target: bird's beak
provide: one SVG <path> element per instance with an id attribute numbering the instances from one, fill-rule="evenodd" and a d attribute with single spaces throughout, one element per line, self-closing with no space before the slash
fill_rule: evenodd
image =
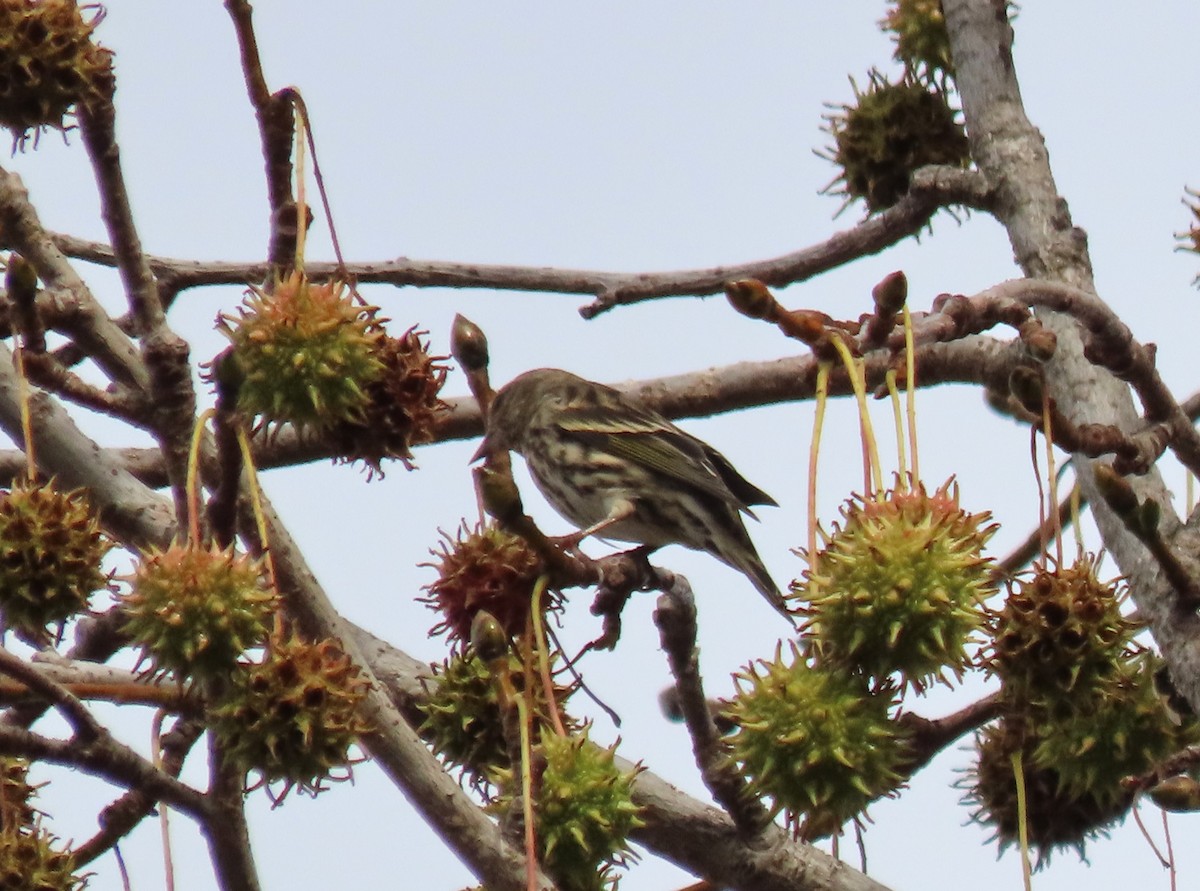
<path id="1" fill-rule="evenodd" d="M 493 448 L 493 444 L 489 436 L 485 434 L 479 447 L 472 457 L 469 463 L 473 464 L 491 455 Z"/>

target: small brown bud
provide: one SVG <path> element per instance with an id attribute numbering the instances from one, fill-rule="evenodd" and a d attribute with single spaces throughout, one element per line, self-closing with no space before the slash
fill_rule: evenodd
<path id="1" fill-rule="evenodd" d="M 461 314 L 456 314 L 452 327 L 451 338 L 451 354 L 465 371 L 477 371 L 486 368 L 489 362 L 489 355 L 487 339 L 481 328 Z"/>
<path id="2" fill-rule="evenodd" d="M 773 320 L 778 312 L 777 301 L 765 284 L 754 278 L 728 282 L 725 287 L 725 293 L 732 307 L 740 313 L 751 318 Z"/>
<path id="3" fill-rule="evenodd" d="M 872 289 L 872 294 L 878 315 L 893 315 L 901 310 L 906 300 L 908 292 L 908 284 L 905 274 L 901 271 L 896 271 L 889 274 Z"/>
<path id="4" fill-rule="evenodd" d="M 471 623 L 470 642 L 475 651 L 482 661 L 489 666 L 498 660 L 505 661 L 509 652 L 509 642 L 499 622 L 491 613 L 481 610 L 475 616 Z"/>

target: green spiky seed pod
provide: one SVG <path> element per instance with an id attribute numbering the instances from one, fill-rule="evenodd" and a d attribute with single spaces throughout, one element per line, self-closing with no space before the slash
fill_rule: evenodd
<path id="1" fill-rule="evenodd" d="M 1121 593 L 1116 582 L 1100 582 L 1095 574 L 1095 559 L 1084 556 L 1069 568 L 1037 566 L 1031 576 L 1011 586 L 1004 607 L 991 618 L 992 643 L 986 667 L 1001 679 L 1008 699 L 1030 703 L 1050 712 L 1070 711 L 1080 692 L 1086 693 L 1104 684 L 1115 672 L 1131 642 L 1135 626 L 1120 614 Z"/>
<path id="2" fill-rule="evenodd" d="M 377 354 L 384 367 L 383 372 L 365 387 L 367 399 L 360 420 L 344 420 L 329 431 L 329 439 L 340 461 L 351 462 L 360 460 L 368 466 L 369 477 L 376 473 L 383 477 L 381 462 L 385 459 L 399 460 L 408 469 L 413 469 L 411 446 L 429 441 L 440 418 L 449 408 L 439 397 L 448 369 L 442 362 L 446 357 L 430 355 L 428 345 L 414 327 L 399 338 L 386 337 L 379 343 Z"/>
<path id="3" fill-rule="evenodd" d="M 983 624 L 982 602 L 993 591 L 989 561 L 981 553 L 996 529 L 988 513 L 968 514 L 960 508 L 957 485 L 950 480 L 930 496 L 920 484 L 915 489 L 891 490 L 876 498 L 853 498 L 842 507 L 842 523 L 836 525 L 813 569 L 793 585 L 792 596 L 804 605 L 799 609 L 820 662 L 866 675 L 878 686 L 897 675 L 901 687 L 910 684 L 919 690 L 948 671 L 959 677 L 969 662 L 965 648 Z"/>
<path id="4" fill-rule="evenodd" d="M 497 767 L 508 766 L 509 761 L 498 692 L 488 667 L 479 657 L 459 654 L 447 660 L 440 666 L 433 666 L 433 683 L 427 685 L 428 696 L 418 707 L 425 717 L 417 732 L 431 744 L 434 752 L 452 766 L 468 769 L 477 776 L 485 776 Z"/>
<path id="5" fill-rule="evenodd" d="M 295 272 L 276 283 L 272 292 L 252 287 L 235 317 L 224 314 L 218 317 L 218 329 L 230 339 L 240 382 L 239 407 L 249 415 L 261 417 L 266 424 L 291 423 L 297 427 L 325 430 L 345 421 L 363 422 L 368 399 L 366 389 L 383 374 L 385 366 L 378 353 L 385 335 L 377 308 L 360 304 L 341 281 L 313 284 L 300 272 Z"/>
<path id="6" fill-rule="evenodd" d="M 632 800 L 632 787 L 640 766 L 626 773 L 615 766 L 616 743 L 604 749 L 589 740 L 590 725 L 585 725 L 580 733 L 562 737 L 546 729 L 541 733 L 541 743 L 534 754 L 542 769 L 535 782 L 534 805 L 539 862 L 563 891 L 605 891 L 616 887 L 619 877 L 617 870 L 636 858 L 627 843 L 630 832 L 643 824 L 638 806 Z M 494 811 L 512 808 L 512 790 L 521 783 L 518 771 L 504 768 L 493 779 L 507 792 L 493 803 Z"/>
<path id="7" fill-rule="evenodd" d="M 0 493 L 0 606 L 6 626 L 36 638 L 43 636 L 48 625 L 63 622 L 87 609 L 91 594 L 107 585 L 110 577 L 101 569 L 101 562 L 113 545 L 101 533 L 99 523 L 82 489 L 62 493 L 51 483 L 19 482 L 8 492 Z"/>
<path id="8" fill-rule="evenodd" d="M 10 129 L 18 143 L 24 143 L 31 131 L 39 132 L 44 128 L 67 129 L 66 117 L 73 106 L 110 96 L 113 89 L 112 52 L 92 42 L 92 35 L 103 16 L 96 6 L 90 22 L 84 19 L 80 6 L 73 0 L 0 0 L 0 124 Z"/>
<path id="9" fill-rule="evenodd" d="M 262 784 L 283 783 L 282 797 L 294 787 L 311 796 L 325 789 L 325 782 L 345 779 L 332 773 L 351 765 L 350 748 L 369 727 L 358 711 L 369 683 L 333 640 L 312 643 L 293 635 L 285 639 L 273 639 L 262 661 L 239 670 L 211 715 L 211 727 L 219 739 L 228 762 L 240 771 L 258 773 Z"/>
<path id="10" fill-rule="evenodd" d="M 417 731 L 449 765 L 468 769 L 477 779 L 486 779 L 498 769 L 511 766 L 497 682 L 492 669 L 476 656 L 458 654 L 433 669 L 433 677 L 425 685 L 428 697 L 417 706 L 426 717 Z M 525 700 L 532 703 L 532 725 L 535 729 L 552 726 L 544 688 L 539 677 L 534 680 L 533 696 Z M 555 684 L 553 694 L 560 717 L 569 731 L 577 728 L 577 723 L 563 712 L 563 706 L 576 687 Z M 509 678 L 519 695 L 525 688 L 525 673 L 517 656 L 511 653 L 508 657 Z"/>
<path id="11" fill-rule="evenodd" d="M 493 523 L 478 525 L 470 532 L 464 522 L 454 539 L 445 533 L 439 550 L 431 551 L 438 562 L 423 564 L 437 569 L 439 578 L 425 588 L 429 595 L 422 599 L 442 617 L 431 633 L 446 633 L 451 641 L 461 646 L 470 640 L 471 623 L 477 613 L 484 610 L 492 614 L 510 637 L 523 634 L 530 611 L 532 592 L 537 579 L 544 571 L 543 563 L 525 540 L 501 529 Z M 548 591 L 544 602 L 548 608 L 555 608 Z"/>
<path id="12" fill-rule="evenodd" d="M 1012 754 L 1021 751 L 1026 801 L 1026 825 L 1030 846 L 1038 852 L 1040 866 L 1058 848 L 1073 848 L 1082 858 L 1086 841 L 1101 835 L 1124 816 L 1130 804 L 1131 795 L 1115 801 L 1108 795 L 1102 799 L 1086 793 L 1074 794 L 1067 791 L 1056 769 L 1034 766 L 1031 756 L 1037 740 L 1028 736 L 1028 731 L 1003 720 L 976 734 L 977 762 L 963 784 L 966 789 L 965 801 L 975 805 L 972 820 L 992 828 L 1002 850 L 1019 841 L 1018 799 Z"/>
<path id="13" fill-rule="evenodd" d="M 32 827 L 38 812 L 30 803 L 36 795 L 36 788 L 28 783 L 29 762 L 21 757 L 2 756 L 0 759 L 0 832 L 15 831 L 17 827 Z"/>
<path id="14" fill-rule="evenodd" d="M 879 24 L 883 29 L 892 33 L 896 48 L 893 57 L 904 66 L 907 73 L 916 80 L 944 88 L 953 74 L 950 45 L 941 0 L 894 0 L 887 15 Z"/>
<path id="15" fill-rule="evenodd" d="M 841 170 L 838 178 L 825 189 L 827 193 L 844 195 L 847 202 L 862 198 L 870 213 L 876 213 L 896 204 L 908 191 L 911 175 L 920 167 L 937 164 L 966 168 L 970 162 L 969 147 L 964 130 L 943 92 L 914 82 L 891 83 L 879 71 L 871 71 L 867 90 L 861 93 L 855 85 L 855 102 L 826 117 L 826 129 L 835 142 L 826 155 Z"/>
<path id="16" fill-rule="evenodd" d="M 39 819 L 33 825 L 10 828 L 6 826 L 0 833 L 0 888 L 27 891 L 76 891 L 86 886 L 86 877 L 74 874 L 74 858 L 70 851 L 60 848 L 54 835 L 41 827 Z"/>
<path id="17" fill-rule="evenodd" d="M 762 660 L 735 676 L 737 691 L 725 712 L 737 729 L 729 739 L 731 756 L 758 794 L 771 798 L 774 812 L 784 811 L 792 824 L 804 819 L 799 831 L 808 840 L 835 833 L 844 822 L 861 813 L 871 801 L 894 791 L 902 783 L 904 766 L 910 755 L 906 732 L 889 717 L 894 698 L 890 693 L 870 693 L 860 678 L 811 666 L 794 643 L 787 662 L 778 648 L 773 661 Z"/>
<path id="18" fill-rule="evenodd" d="M 1039 722 L 1031 757 L 1033 766 L 1056 770 L 1065 795 L 1092 798 L 1102 807 L 1114 806 L 1129 799 L 1121 784 L 1123 779 L 1149 770 L 1172 753 L 1200 740 L 1200 734 L 1194 722 L 1178 727 L 1170 721 L 1153 687 L 1153 666 L 1147 653 L 1140 657 L 1120 664 L 1114 675 L 1108 678 L 1101 689 L 1079 696 L 1070 716 L 1059 720 Z"/>
<path id="19" fill-rule="evenodd" d="M 193 678 L 203 681 L 227 677 L 245 652 L 264 643 L 279 599 L 266 585 L 261 561 L 214 546 L 203 548 L 177 544 L 164 551 L 152 551 L 144 554 L 133 575 L 131 592 L 122 598 L 126 619 L 123 630 L 142 647 L 157 672 L 171 672 L 180 678 Z"/>

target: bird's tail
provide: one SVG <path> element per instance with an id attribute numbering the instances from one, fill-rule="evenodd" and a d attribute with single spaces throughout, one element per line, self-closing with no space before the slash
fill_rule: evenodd
<path id="1" fill-rule="evenodd" d="M 769 603 L 795 627 L 797 618 L 788 608 L 786 600 L 763 564 L 752 544 L 747 541 L 747 547 L 738 548 L 729 554 L 722 553 L 718 555 L 725 562 L 745 575 Z"/>

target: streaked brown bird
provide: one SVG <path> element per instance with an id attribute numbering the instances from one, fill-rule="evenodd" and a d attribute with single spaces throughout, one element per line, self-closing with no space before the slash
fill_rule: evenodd
<path id="1" fill-rule="evenodd" d="M 753 515 L 750 505 L 776 505 L 775 500 L 741 476 L 721 453 L 628 395 L 559 369 L 536 369 L 520 375 L 497 392 L 489 412 L 486 434 L 474 460 L 504 448 L 521 454 L 540 490 L 557 511 L 587 534 L 654 547 L 675 543 L 707 552 L 746 575 L 773 607 L 793 621 L 782 595 L 765 568 L 745 528 L 741 514 Z"/>

